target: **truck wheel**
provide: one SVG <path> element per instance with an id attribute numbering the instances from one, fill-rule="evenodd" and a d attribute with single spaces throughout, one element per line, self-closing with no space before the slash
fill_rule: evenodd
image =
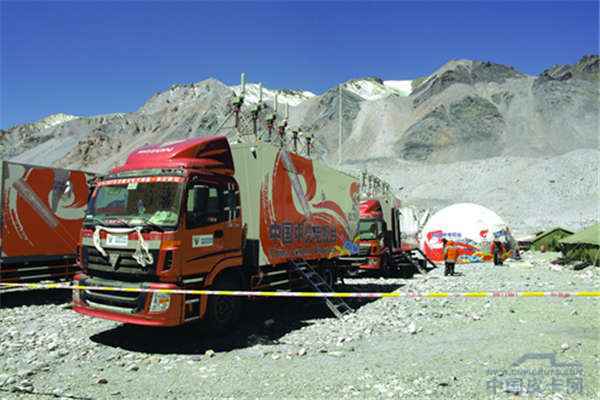
<path id="1" fill-rule="evenodd" d="M 392 259 L 389 255 L 384 255 L 381 260 L 381 275 L 385 278 L 391 278 L 394 274 L 395 270 Z"/>
<path id="2" fill-rule="evenodd" d="M 207 314 L 207 321 L 211 330 L 218 332 L 222 332 L 227 330 L 234 326 L 240 319 L 243 305 L 243 298 L 238 296 L 228 296 L 212 295 L 208 297 Z M 241 284 L 239 278 L 234 274 L 226 273 L 218 276 L 212 287 L 213 290 L 242 290 Z"/>
<path id="3" fill-rule="evenodd" d="M 411 279 L 413 278 L 416 271 L 414 266 L 410 264 L 403 264 L 400 268 L 400 277 L 404 279 Z"/>

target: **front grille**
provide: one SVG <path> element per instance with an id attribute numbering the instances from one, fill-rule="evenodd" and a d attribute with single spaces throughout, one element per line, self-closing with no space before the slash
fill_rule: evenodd
<path id="1" fill-rule="evenodd" d="M 95 247 L 88 246 L 84 246 L 82 250 L 83 260 L 83 264 L 92 275 L 96 272 L 116 272 L 122 274 L 147 275 L 155 274 L 159 254 L 159 250 L 149 250 L 153 257 L 153 263 L 142 267 L 133 257 L 135 250 L 131 249 L 105 249 L 108 257 L 104 257 Z M 113 258 L 118 255 L 114 265 L 111 261 L 111 254 Z"/>
<path id="2" fill-rule="evenodd" d="M 144 307 L 147 294 L 142 292 L 108 291 L 92 289 L 83 289 L 80 293 L 80 298 L 93 308 L 105 309 L 111 311 L 133 314 L 142 311 Z M 88 279 L 79 283 L 83 286 L 131 287 L 142 288 L 142 284 L 134 285 L 124 285 L 120 282 Z"/>
<path id="3" fill-rule="evenodd" d="M 369 245 L 360 245 L 359 248 L 358 256 L 365 256 L 369 255 L 371 250 L 371 246 Z"/>

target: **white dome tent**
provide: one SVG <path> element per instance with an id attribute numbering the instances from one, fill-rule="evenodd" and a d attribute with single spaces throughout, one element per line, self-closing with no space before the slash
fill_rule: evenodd
<path id="1" fill-rule="evenodd" d="M 426 255 L 434 261 L 443 261 L 442 242 L 443 237 L 461 247 L 459 262 L 465 263 L 486 261 L 490 259 L 489 248 L 495 236 L 502 237 L 504 241 L 509 240 L 510 232 L 505 222 L 493 211 L 485 207 L 471 203 L 458 203 L 445 208 L 434 214 L 427 222 L 422 231 L 420 241 L 421 248 Z"/>

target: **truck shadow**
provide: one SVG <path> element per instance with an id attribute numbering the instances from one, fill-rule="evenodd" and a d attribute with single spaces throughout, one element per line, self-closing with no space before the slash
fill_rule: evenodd
<path id="1" fill-rule="evenodd" d="M 233 331 L 224 335 L 218 335 L 208 331 L 202 323 L 193 324 L 174 328 L 157 328 L 129 325 L 121 325 L 115 328 L 98 333 L 90 337 L 93 342 L 130 351 L 151 354 L 166 354 L 199 355 L 204 354 L 208 349 L 218 352 L 228 351 L 250 347 L 257 344 L 268 345 L 276 345 L 282 337 L 291 332 L 313 324 L 315 320 L 336 319 L 321 299 L 310 298 L 302 299 L 268 298 L 247 302 L 242 320 Z M 401 284 L 372 283 L 341 286 L 338 291 L 375 292 L 389 292 L 400 288 Z M 356 310 L 377 299 L 347 299 L 349 306 Z"/>
<path id="2" fill-rule="evenodd" d="M 18 290 L 4 289 L 0 291 L 0 309 L 12 308 L 24 306 L 41 305 L 57 305 L 70 303 L 72 296 L 71 290 L 57 290 L 35 289 Z"/>

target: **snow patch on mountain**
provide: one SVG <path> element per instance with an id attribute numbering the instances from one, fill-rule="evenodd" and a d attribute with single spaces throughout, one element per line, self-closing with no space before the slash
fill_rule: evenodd
<path id="1" fill-rule="evenodd" d="M 412 91 L 412 80 L 387 80 L 382 83 L 387 87 L 395 91 L 399 94 L 403 96 L 409 96 Z"/>
<path id="2" fill-rule="evenodd" d="M 53 114 L 43 118 L 39 120 L 34 123 L 39 129 L 46 129 L 78 118 L 80 117 L 72 115 L 61 113 L 56 113 L 58 114 Z"/>
<path id="3" fill-rule="evenodd" d="M 364 79 L 357 79 L 351 80 L 343 84 L 344 89 L 353 93 L 368 101 L 373 100 L 377 100 L 393 94 L 405 97 L 411 94 L 411 81 L 398 81 L 394 80 L 384 81 L 378 78 L 366 78 Z"/>
<path id="4" fill-rule="evenodd" d="M 381 80 L 377 78 L 370 78 L 366 79 L 356 79 L 348 81 L 343 84 L 343 88 L 348 91 L 357 95 L 366 100 L 374 100 L 388 96 L 390 92 L 383 84 Z"/>
<path id="5" fill-rule="evenodd" d="M 284 89 L 278 90 L 274 90 L 263 87 L 262 90 L 262 101 L 270 105 L 273 105 L 275 94 L 277 94 L 278 104 L 288 104 L 291 106 L 296 106 L 304 101 L 316 96 L 315 94 L 309 91 Z M 258 103 L 260 96 L 259 84 L 251 83 L 245 84 L 245 95 L 244 99 L 246 102 L 255 104 Z M 231 86 L 229 87 L 239 96 L 241 89 L 241 85 Z"/>

